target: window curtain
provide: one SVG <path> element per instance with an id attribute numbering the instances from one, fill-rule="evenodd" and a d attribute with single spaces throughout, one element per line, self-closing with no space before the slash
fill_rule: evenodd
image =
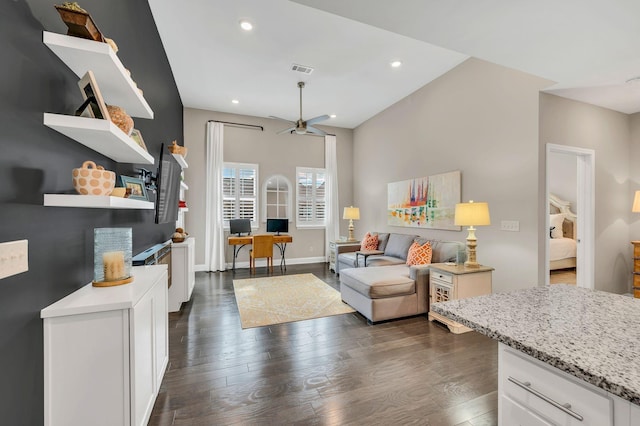
<path id="1" fill-rule="evenodd" d="M 223 198 L 222 187 L 223 153 L 224 125 L 221 123 L 207 122 L 206 155 L 206 174 L 205 219 L 206 223 L 205 232 L 205 256 L 207 271 L 222 271 L 226 270 L 225 251 L 226 246 L 225 242 L 222 212 Z"/>
<path id="2" fill-rule="evenodd" d="M 326 261 L 329 261 L 329 241 L 334 241 L 338 238 L 340 233 L 339 222 L 340 218 L 339 211 L 339 200 L 337 170 L 337 143 L 336 136 L 332 135 L 325 135 L 325 166 L 326 174 L 325 178 L 326 192 L 325 198 L 326 202 L 326 217 L 325 240 L 325 253 Z"/>

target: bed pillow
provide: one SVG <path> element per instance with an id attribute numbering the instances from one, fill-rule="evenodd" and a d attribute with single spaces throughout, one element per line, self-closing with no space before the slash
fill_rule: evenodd
<path id="1" fill-rule="evenodd" d="M 564 214 L 550 214 L 550 234 L 551 238 L 563 238 L 563 227 L 562 227 L 564 219 Z"/>
<path id="2" fill-rule="evenodd" d="M 361 243 L 361 251 L 367 251 L 376 250 L 378 246 L 378 235 L 372 235 L 368 232 L 364 237 Z"/>
<path id="3" fill-rule="evenodd" d="M 423 265 L 431 263 L 432 255 L 432 250 L 430 242 L 427 242 L 421 245 L 415 241 L 410 247 L 408 253 L 406 263 L 408 265 Z"/>

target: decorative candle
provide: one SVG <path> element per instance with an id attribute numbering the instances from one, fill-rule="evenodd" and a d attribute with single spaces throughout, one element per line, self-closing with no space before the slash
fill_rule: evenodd
<path id="1" fill-rule="evenodd" d="M 105 281 L 113 281 L 120 280 L 127 277 L 125 275 L 124 251 L 115 251 L 113 252 L 107 252 L 103 253 L 104 277 Z"/>

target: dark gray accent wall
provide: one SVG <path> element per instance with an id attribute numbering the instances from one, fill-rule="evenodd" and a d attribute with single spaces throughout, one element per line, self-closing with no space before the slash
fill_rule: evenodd
<path id="1" fill-rule="evenodd" d="M 139 165 L 119 164 L 42 125 L 44 112 L 71 114 L 82 102 L 75 74 L 42 43 L 42 31 L 66 33 L 66 29 L 51 1 L 33 0 L 5 0 L 0 3 L 0 123 L 0 242 L 27 239 L 29 243 L 29 271 L 0 281 L 0 410 L 3 424 L 22 425 L 39 425 L 43 423 L 43 334 L 39 310 L 92 281 L 93 275 L 93 229 L 99 227 L 133 227 L 133 253 L 170 238 L 174 224 L 155 225 L 153 210 L 113 210 L 43 207 L 43 193 L 73 193 L 70 171 L 89 159 L 121 174 L 132 175 Z M 182 104 L 147 2 L 126 0 L 83 0 L 79 4 L 89 11 L 102 32 L 116 42 L 120 49 L 118 56 L 131 73 L 155 114 L 154 120 L 135 118 L 135 127 L 141 131 L 149 151 L 158 160 L 161 144 L 183 137 Z"/>

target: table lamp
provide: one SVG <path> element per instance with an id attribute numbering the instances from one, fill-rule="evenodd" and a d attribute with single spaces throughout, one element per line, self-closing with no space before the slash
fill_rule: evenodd
<path id="1" fill-rule="evenodd" d="M 345 207 L 343 213 L 343 219 L 349 219 L 349 232 L 348 241 L 355 241 L 354 234 L 354 227 L 353 220 L 360 220 L 359 208 L 351 206 L 349 207 Z"/>
<path id="2" fill-rule="evenodd" d="M 635 195 L 632 208 L 632 212 L 636 212 L 636 213 L 640 212 L 640 191 L 636 191 L 635 194 Z"/>
<path id="3" fill-rule="evenodd" d="M 455 216 L 454 223 L 458 226 L 468 226 L 467 246 L 468 256 L 464 266 L 470 268 L 477 268 L 480 266 L 476 259 L 476 252 L 477 240 L 475 234 L 475 226 L 481 226 L 490 225 L 490 216 L 487 202 L 475 202 L 471 200 L 467 203 L 458 203 L 455 207 Z"/>

